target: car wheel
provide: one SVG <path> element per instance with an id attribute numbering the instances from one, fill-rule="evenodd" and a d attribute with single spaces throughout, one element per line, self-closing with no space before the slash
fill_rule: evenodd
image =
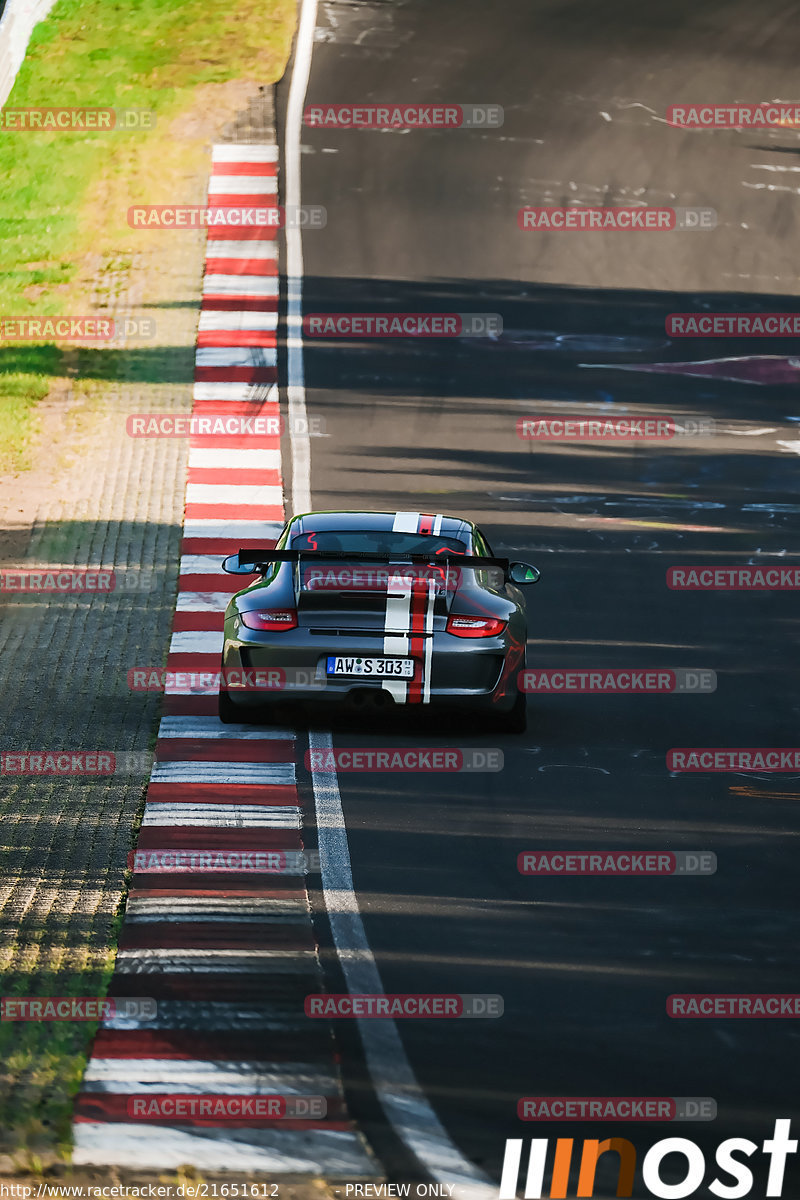
<path id="1" fill-rule="evenodd" d="M 518 692 L 514 705 L 508 713 L 498 714 L 498 728 L 503 732 L 514 734 L 523 734 L 527 728 L 527 699 L 524 693 Z"/>

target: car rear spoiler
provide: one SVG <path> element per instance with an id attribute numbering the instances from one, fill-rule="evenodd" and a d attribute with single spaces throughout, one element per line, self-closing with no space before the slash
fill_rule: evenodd
<path id="1" fill-rule="evenodd" d="M 509 559 L 503 558 L 472 556 L 453 553 L 437 555 L 416 553 L 356 551 L 291 550 L 258 549 L 241 548 L 236 555 L 231 555 L 223 561 L 223 569 L 235 574 L 250 574 L 263 572 L 270 564 L 281 562 L 350 561 L 399 564 L 406 563 L 416 563 L 430 566 L 449 565 L 478 569 L 495 567 L 507 574 L 509 569 Z M 236 566 L 232 562 L 233 558 L 237 560 Z"/>

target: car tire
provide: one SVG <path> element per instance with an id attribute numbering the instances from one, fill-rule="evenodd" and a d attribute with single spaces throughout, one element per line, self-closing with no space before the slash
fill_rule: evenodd
<path id="1" fill-rule="evenodd" d="M 527 698 L 525 693 L 518 692 L 513 707 L 506 713 L 498 714 L 498 728 L 503 732 L 511 734 L 521 734 L 526 732 L 527 726 Z"/>

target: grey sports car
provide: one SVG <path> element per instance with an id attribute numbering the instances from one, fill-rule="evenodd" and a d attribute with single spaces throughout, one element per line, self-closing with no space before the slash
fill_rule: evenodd
<path id="1" fill-rule="evenodd" d="M 465 709 L 510 732 L 523 732 L 526 719 L 525 697 L 516 684 L 525 663 L 527 625 L 521 586 L 537 582 L 540 573 L 532 565 L 494 557 L 486 538 L 472 522 L 456 517 L 408 512 L 327 511 L 298 515 L 287 521 L 274 548 L 243 549 L 223 561 L 225 571 L 260 578 L 232 596 L 225 613 L 219 712 L 221 721 L 269 720 L 270 706 L 284 700 L 355 705 L 431 705 Z"/>

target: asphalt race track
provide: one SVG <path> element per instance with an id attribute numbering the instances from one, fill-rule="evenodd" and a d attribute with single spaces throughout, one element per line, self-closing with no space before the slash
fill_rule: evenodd
<path id="1" fill-rule="evenodd" d="M 532 560 L 544 574 L 530 594 L 529 668 L 705 668 L 718 673 L 713 695 L 530 696 L 528 734 L 509 738 L 423 717 L 366 729 L 345 721 L 334 728 L 335 747 L 498 745 L 506 756 L 502 772 L 478 774 L 339 773 L 358 904 L 386 992 L 499 992 L 506 1003 L 502 1020 L 400 1021 L 403 1045 L 424 1093 L 462 1153 L 498 1180 L 506 1138 L 628 1136 L 642 1149 L 662 1136 L 690 1136 L 708 1155 L 727 1136 L 764 1140 L 777 1118 L 797 1116 L 798 1033 L 790 1020 L 671 1020 L 665 1004 L 670 993 L 789 993 L 795 973 L 797 777 L 790 774 L 669 774 L 664 757 L 671 747 L 782 747 L 796 740 L 796 600 L 791 592 L 679 592 L 665 586 L 672 565 L 795 565 L 799 506 L 795 341 L 788 339 L 671 339 L 664 320 L 672 312 L 796 310 L 795 240 L 800 140 L 794 130 L 697 132 L 671 128 L 662 118 L 670 103 L 794 97 L 797 40 L 789 4 L 505 1 L 494 8 L 470 0 L 321 4 L 306 105 L 387 102 L 500 104 L 506 117 L 499 130 L 399 131 L 303 129 L 303 203 L 326 206 L 328 226 L 304 235 L 304 312 L 489 312 L 503 316 L 503 338 L 305 340 L 308 417 L 324 421 L 325 436 L 311 439 L 313 507 L 405 509 L 466 515 L 486 530 L 495 553 Z M 717 1120 L 669 1126 L 583 1123 L 528 1127 L 515 1116 L 520 1096 L 712 1097 Z M 517 872 L 517 854 L 530 850 L 711 851 L 718 857 L 716 875 L 680 878 L 529 878 Z M 718 212 L 715 231 L 639 233 L 525 232 L 516 223 L 521 205 L 707 205 Z M 663 443 L 532 443 L 516 436 L 517 419 L 534 414 L 667 417 L 714 421 L 715 433 Z M 363 1070 L 352 1028 L 341 1029 L 351 1110 L 393 1171 L 408 1178 L 414 1167 L 388 1132 Z M 288 73 L 278 97 L 285 110 Z"/>

